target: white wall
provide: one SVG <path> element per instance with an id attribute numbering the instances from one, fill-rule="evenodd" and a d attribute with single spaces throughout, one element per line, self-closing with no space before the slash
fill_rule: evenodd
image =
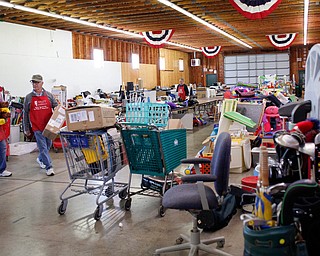
<path id="1" fill-rule="evenodd" d="M 68 94 L 68 98 L 72 97 L 78 94 L 82 91 L 89 91 L 93 93 L 99 88 L 107 92 L 118 90 L 121 83 L 121 62 L 110 62 L 104 61 L 104 68 L 95 68 L 93 60 L 77 60 L 72 58 L 72 33 L 60 30 L 49 30 L 1 22 L 0 25 L 0 85 L 5 87 L 6 90 L 9 90 L 12 96 L 24 96 L 32 90 L 32 86 L 30 82 L 32 74 L 41 74 L 44 78 L 44 88 L 50 91 L 53 85 L 63 85 L 67 86 Z"/>

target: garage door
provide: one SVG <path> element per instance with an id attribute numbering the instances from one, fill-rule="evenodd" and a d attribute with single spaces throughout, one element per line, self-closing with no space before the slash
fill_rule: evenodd
<path id="1" fill-rule="evenodd" d="M 272 75 L 276 74 L 277 76 L 282 77 L 285 75 L 289 78 L 290 72 L 289 53 L 287 52 L 285 53 L 259 54 L 247 55 L 243 55 L 225 56 L 224 61 L 224 67 L 225 83 L 230 86 L 235 85 L 239 82 L 253 84 L 258 85 L 258 76 L 268 75 Z"/>

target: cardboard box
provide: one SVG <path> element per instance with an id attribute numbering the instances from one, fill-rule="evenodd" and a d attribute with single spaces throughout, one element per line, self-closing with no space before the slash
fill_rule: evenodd
<path id="1" fill-rule="evenodd" d="M 52 140 L 56 139 L 60 130 L 64 124 L 65 122 L 65 116 L 66 114 L 64 106 L 58 105 L 55 109 L 52 115 L 43 132 L 43 135 L 48 138 Z"/>
<path id="2" fill-rule="evenodd" d="M 116 121 L 116 109 L 114 108 L 101 105 L 89 105 L 85 106 L 82 106 L 66 109 L 66 118 L 67 126 L 68 130 L 73 131 L 78 131 L 96 129 L 113 126 Z"/>
<path id="3" fill-rule="evenodd" d="M 197 91 L 197 94 L 196 95 L 198 99 L 201 98 L 206 98 L 207 94 L 206 95 L 206 91 Z"/>
<path id="4" fill-rule="evenodd" d="M 168 122 L 166 129 L 179 129 L 184 128 L 182 123 L 180 119 L 169 119 Z"/>

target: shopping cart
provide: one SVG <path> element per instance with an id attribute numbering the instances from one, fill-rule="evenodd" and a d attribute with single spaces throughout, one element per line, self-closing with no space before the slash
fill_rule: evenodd
<path id="1" fill-rule="evenodd" d="M 65 157 L 70 179 L 70 182 L 60 196 L 61 202 L 58 208 L 58 214 L 63 215 L 66 211 L 67 205 L 69 199 L 83 194 L 91 194 L 96 196 L 96 201 L 97 207 L 94 213 L 94 220 L 100 220 L 103 210 L 103 204 L 117 195 L 122 199 L 127 198 L 128 184 L 124 183 L 115 182 L 115 177 L 118 171 L 125 165 L 126 161 L 125 151 L 123 145 L 120 135 L 116 132 L 112 134 L 106 131 L 82 132 L 67 132 L 61 131 L 60 134 L 61 143 Z"/>
<path id="2" fill-rule="evenodd" d="M 130 171 L 128 190 L 128 196 L 125 203 L 125 209 L 130 210 L 132 201 L 131 197 L 137 194 L 151 196 L 161 197 L 168 188 L 178 183 L 173 170 L 180 165 L 180 160 L 186 157 L 186 129 L 180 129 L 164 130 L 163 127 L 167 125 L 169 116 L 169 108 L 167 104 L 149 103 L 137 102 L 139 103 L 128 103 L 126 106 L 126 122 L 121 125 L 121 134 L 127 154 Z M 141 189 L 134 189 L 131 187 L 132 177 L 133 174 L 141 175 Z M 159 212 L 159 216 L 164 216 L 165 210 L 160 203 Z"/>

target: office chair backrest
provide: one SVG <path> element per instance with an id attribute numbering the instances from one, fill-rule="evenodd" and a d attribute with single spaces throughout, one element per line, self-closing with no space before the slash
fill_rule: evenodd
<path id="1" fill-rule="evenodd" d="M 293 123 L 297 123 L 303 121 L 308 118 L 307 117 L 308 113 L 311 111 L 312 107 L 312 102 L 309 100 L 305 100 L 307 101 L 304 101 L 294 107 L 291 114 L 292 120 Z"/>
<path id="2" fill-rule="evenodd" d="M 229 133 L 225 132 L 224 132 L 219 135 L 219 136 L 216 141 L 215 145 L 214 152 L 211 163 L 211 173 L 215 175 L 216 175 L 217 179 L 214 183 L 215 189 L 218 195 L 222 196 L 227 192 L 229 179 L 230 160 L 231 154 L 231 137 Z"/>

